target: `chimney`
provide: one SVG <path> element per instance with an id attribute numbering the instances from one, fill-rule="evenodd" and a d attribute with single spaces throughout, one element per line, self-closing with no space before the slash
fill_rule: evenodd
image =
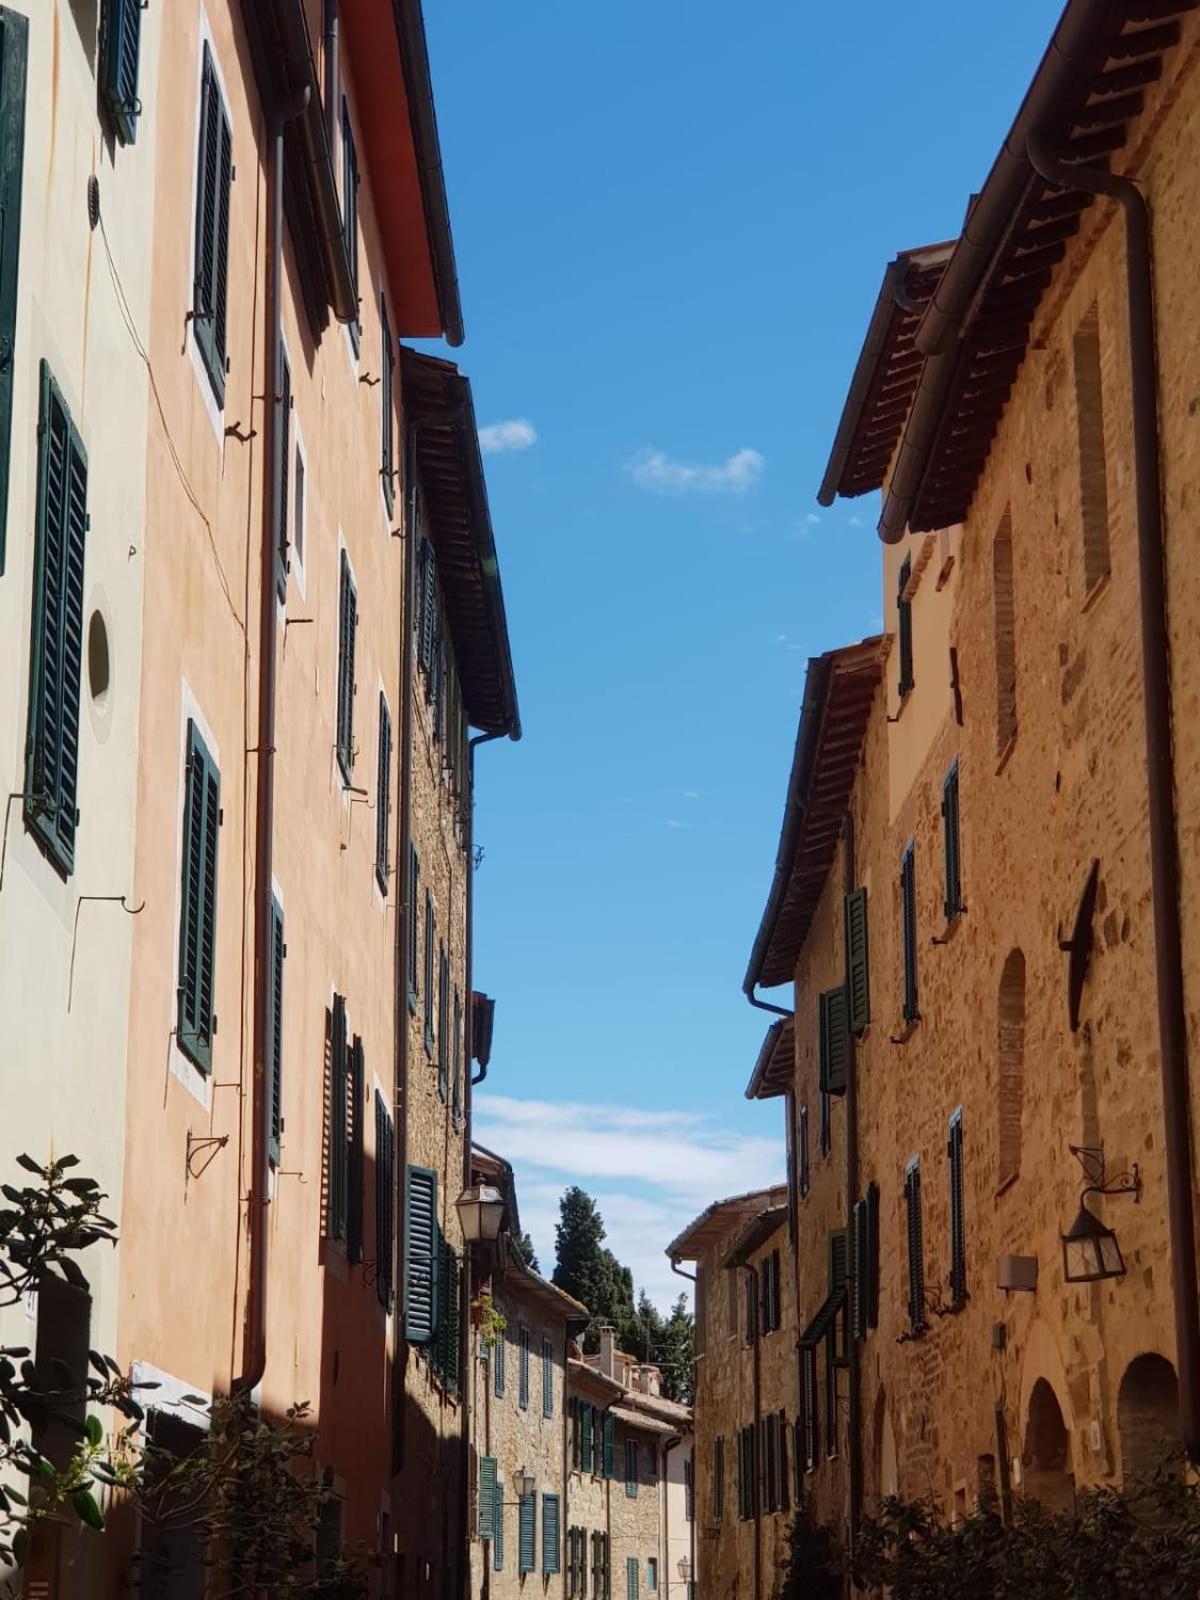
<path id="1" fill-rule="evenodd" d="M 603 1375 L 611 1379 L 617 1378 L 615 1357 L 616 1353 L 615 1330 L 611 1325 L 602 1325 L 599 1331 L 600 1335 L 600 1370 Z"/>
<path id="2" fill-rule="evenodd" d="M 658 1397 L 661 1393 L 661 1376 L 660 1369 L 651 1365 L 644 1365 L 639 1370 L 639 1381 L 638 1386 L 641 1392 L 652 1397 Z"/>

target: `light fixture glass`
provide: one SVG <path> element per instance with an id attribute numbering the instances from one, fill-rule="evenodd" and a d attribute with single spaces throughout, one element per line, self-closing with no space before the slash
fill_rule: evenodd
<path id="1" fill-rule="evenodd" d="M 500 1190 L 485 1184 L 478 1184 L 465 1189 L 456 1202 L 464 1239 L 469 1243 L 494 1242 L 499 1236 L 505 1209 L 504 1198 Z"/>
<path id="2" fill-rule="evenodd" d="M 691 1568 L 691 1564 L 689 1556 L 685 1555 L 678 1560 L 677 1569 L 682 1582 L 687 1583 L 690 1576 Z"/>
<path id="3" fill-rule="evenodd" d="M 1080 1210 L 1070 1230 L 1062 1238 L 1064 1261 L 1064 1275 L 1067 1281 L 1079 1283 L 1097 1281 L 1123 1276 L 1126 1270 L 1122 1254 L 1114 1231 L 1105 1226 L 1081 1201 Z"/>
<path id="4" fill-rule="evenodd" d="M 537 1486 L 537 1481 L 535 1473 L 526 1467 L 517 1468 L 513 1475 L 514 1486 L 518 1499 L 523 1499 L 534 1494 Z"/>

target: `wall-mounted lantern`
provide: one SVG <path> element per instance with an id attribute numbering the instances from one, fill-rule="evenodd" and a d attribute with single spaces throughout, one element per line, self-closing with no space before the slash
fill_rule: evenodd
<path id="1" fill-rule="evenodd" d="M 1079 1212 L 1069 1231 L 1062 1236 L 1065 1280 L 1071 1283 L 1094 1282 L 1123 1276 L 1127 1268 L 1115 1233 L 1088 1209 L 1086 1198 L 1091 1192 L 1107 1196 L 1132 1194 L 1136 1201 L 1140 1196 L 1141 1182 L 1137 1163 L 1133 1164 L 1131 1171 L 1106 1182 L 1103 1148 L 1072 1147 L 1070 1152 L 1078 1159 L 1089 1182 L 1080 1195 Z"/>
<path id="2" fill-rule="evenodd" d="M 499 1189 L 483 1184 L 466 1188 L 455 1202 L 464 1238 L 469 1243 L 494 1242 L 499 1236 L 505 1209 L 504 1197 Z"/>

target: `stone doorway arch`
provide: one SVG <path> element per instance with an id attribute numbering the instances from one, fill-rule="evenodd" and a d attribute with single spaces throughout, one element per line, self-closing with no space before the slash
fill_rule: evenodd
<path id="1" fill-rule="evenodd" d="M 1156 1473 L 1169 1468 L 1180 1449 L 1177 1376 L 1173 1364 L 1163 1356 L 1150 1352 L 1137 1356 L 1124 1371 L 1118 1393 L 1117 1412 L 1123 1486 L 1127 1491 L 1145 1489 L 1151 1485 Z"/>
<path id="2" fill-rule="evenodd" d="M 1074 1478 L 1071 1465 L 1071 1439 L 1056 1392 L 1045 1378 L 1038 1378 L 1031 1391 L 1027 1410 L 1022 1458 L 1024 1493 L 1054 1511 L 1070 1511 L 1074 1504 Z"/>

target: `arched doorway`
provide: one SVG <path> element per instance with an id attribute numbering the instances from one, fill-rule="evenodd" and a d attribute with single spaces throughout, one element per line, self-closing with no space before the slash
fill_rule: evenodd
<path id="1" fill-rule="evenodd" d="M 1057 1396 L 1049 1383 L 1040 1377 L 1032 1389 L 1029 1401 L 1022 1458 L 1024 1493 L 1054 1511 L 1069 1511 L 1074 1505 L 1074 1480 L 1071 1469 L 1070 1437 Z"/>
<path id="2" fill-rule="evenodd" d="M 1123 1484 L 1127 1491 L 1150 1487 L 1157 1472 L 1170 1466 L 1180 1448 L 1177 1377 L 1172 1363 L 1161 1355 L 1146 1352 L 1133 1360 L 1123 1375 L 1118 1394 L 1118 1426 Z"/>

